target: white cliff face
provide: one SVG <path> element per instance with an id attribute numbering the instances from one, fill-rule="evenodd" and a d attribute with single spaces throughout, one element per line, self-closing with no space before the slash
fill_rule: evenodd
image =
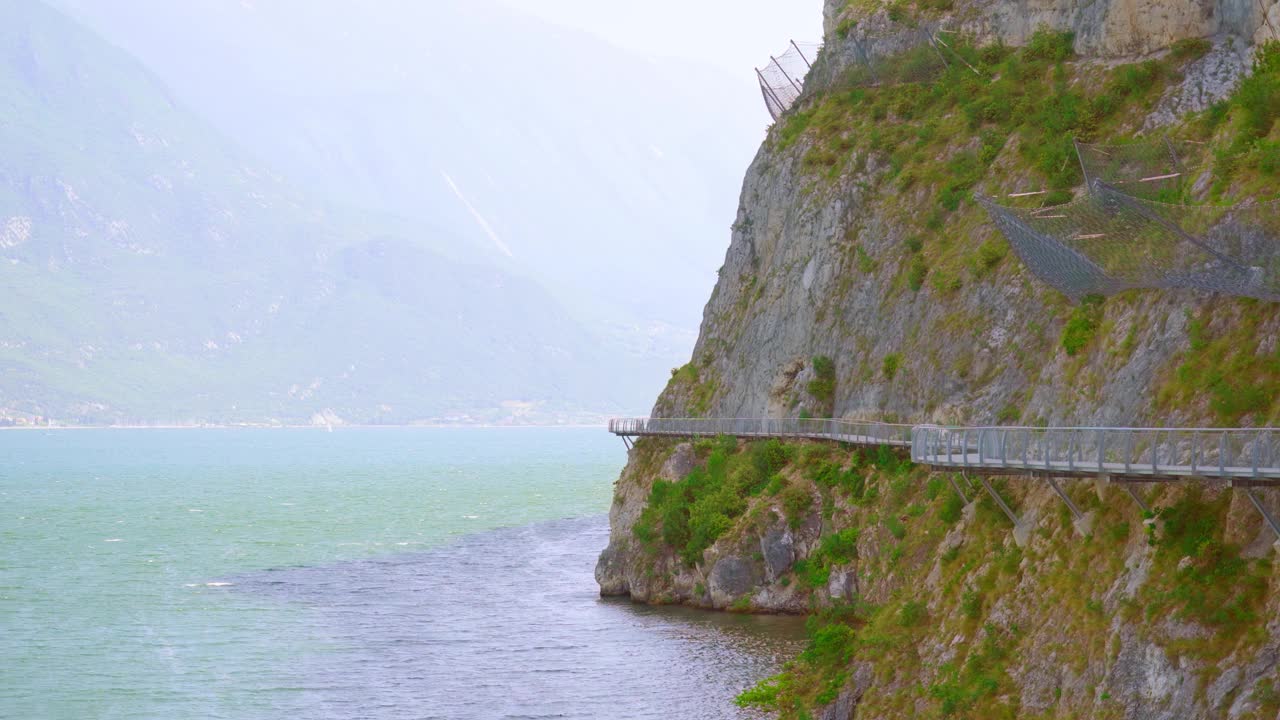
<path id="1" fill-rule="evenodd" d="M 967 4 L 945 22 L 950 26 L 976 33 L 981 40 L 1000 40 L 1013 45 L 1021 45 L 1041 26 L 1076 33 L 1076 51 L 1082 55 L 1102 57 L 1133 57 L 1159 51 L 1182 39 L 1230 35 L 1242 38 L 1247 44 L 1277 37 L 1275 28 L 1280 26 L 1280 3 L 1276 0 L 983 0 Z M 850 10 L 848 0 L 827 0 L 824 11 L 828 38 L 832 37 L 839 22 Z"/>

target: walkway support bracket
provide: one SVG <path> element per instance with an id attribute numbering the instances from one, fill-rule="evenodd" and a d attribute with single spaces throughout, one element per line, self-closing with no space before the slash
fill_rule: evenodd
<path id="1" fill-rule="evenodd" d="M 1019 518 L 1009 506 L 990 484 L 985 476 L 979 475 L 978 480 L 989 495 L 1002 510 L 1015 526 L 1013 534 L 1015 542 L 1019 547 L 1024 547 L 1030 538 L 1030 533 L 1033 528 L 1031 524 Z"/>
<path id="2" fill-rule="evenodd" d="M 1133 488 L 1131 484 L 1126 483 L 1121 485 L 1126 492 L 1141 509 L 1144 514 L 1152 512 L 1149 506 Z"/>
<path id="3" fill-rule="evenodd" d="M 1245 494 L 1267 523 L 1280 540 L 1280 523 L 1270 512 L 1261 501 L 1253 488 L 1245 488 Z"/>
<path id="4" fill-rule="evenodd" d="M 1073 526 L 1077 533 L 1085 537 L 1091 535 L 1095 516 L 1093 512 L 1083 512 L 1079 507 L 1061 487 L 1053 477 L 1047 475 L 1046 480 L 1056 493 L 1069 509 L 1073 516 Z"/>
<path id="5" fill-rule="evenodd" d="M 954 491 L 961 499 L 967 507 L 971 502 L 955 479 L 955 475 L 952 473 L 948 473 L 947 476 L 948 481 Z"/>
<path id="6" fill-rule="evenodd" d="M 1062 489 L 1056 480 L 1052 477 L 1047 478 L 1048 483 L 1056 493 L 1063 501 L 1071 512 L 1073 516 L 1077 521 L 1083 518 L 1084 514 L 1074 502 Z"/>

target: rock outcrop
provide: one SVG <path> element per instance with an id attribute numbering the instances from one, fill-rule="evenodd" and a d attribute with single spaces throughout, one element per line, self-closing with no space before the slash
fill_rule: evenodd
<path id="1" fill-rule="evenodd" d="M 1273 0 L 1188 0 L 1181 2 L 1166 0 L 980 0 L 976 2 L 956 3 L 962 8 L 945 16 L 950 29 L 976 33 L 982 41 L 1000 41 L 1014 45 L 1024 45 L 1037 29 L 1045 27 L 1074 33 L 1077 53 L 1099 57 L 1133 57 L 1160 51 L 1183 39 L 1233 35 L 1250 44 L 1276 38 L 1275 28 L 1280 25 L 1280 4 Z M 827 0 L 824 10 L 827 37 L 833 37 L 842 20 L 866 17 L 866 3 L 843 0 Z"/>
<path id="2" fill-rule="evenodd" d="M 967 194 L 1041 190 L 1070 198 L 1070 132 L 1103 142 L 1173 131 L 1206 148 L 1188 172 L 1193 195 L 1258 194 L 1275 181 L 1225 166 L 1222 156 L 1250 163 L 1232 141 L 1232 99 L 1279 15 L 1275 0 L 1100 0 L 986 0 L 919 3 L 951 8 L 943 13 L 900 2 L 828 0 L 826 46 L 796 107 L 779 121 L 747 172 L 731 242 L 690 365 L 678 372 L 653 409 L 657 416 L 760 417 L 808 415 L 939 423 L 1085 425 L 1262 425 L 1280 417 L 1280 311 L 1267 303 L 1181 292 L 1137 291 L 1075 307 L 1026 271 Z M 997 484 L 1022 517 L 1020 543 L 989 499 L 960 508 L 945 481 L 881 455 L 800 447 L 765 489 L 727 479 L 714 492 L 739 492 L 742 505 L 724 505 L 728 526 L 694 555 L 637 526 L 654 497 L 655 479 L 677 484 L 708 461 L 708 443 L 639 442 L 616 488 L 610 543 L 596 571 L 603 593 L 641 601 L 753 612 L 817 613 L 848 633 L 844 646 L 823 636 L 767 696 L 784 717 L 875 718 L 942 715 L 1149 718 L 1267 718 L 1280 714 L 1280 576 L 1274 563 L 1273 536 L 1244 497 L 1226 488 L 1163 487 L 1146 493 L 1147 502 L 1176 516 L 1198 514 L 1205 535 L 1179 551 L 1183 522 L 1145 519 L 1119 488 L 1075 482 L 1068 492 L 1091 513 L 1090 523 L 1075 523 L 1051 489 L 1035 481 Z M 912 21 L 962 29 L 981 42 L 1057 43 L 1045 29 L 1073 32 L 1065 52 L 1052 46 L 1024 69 L 1003 64 L 1002 72 L 1023 74 L 1042 96 L 977 107 L 917 87 L 864 89 L 845 83 L 860 34 L 904 33 L 903 8 L 922 13 Z M 1240 610 L 1205 614 L 1187 589 L 1218 568 L 1239 586 L 1217 601 Z M 1057 137 L 1009 116 L 1056 108 L 1034 122 L 1060 124 Z M 691 507 L 705 513 L 697 488 L 689 487 Z M 829 641 L 846 653 L 823 659 Z"/>

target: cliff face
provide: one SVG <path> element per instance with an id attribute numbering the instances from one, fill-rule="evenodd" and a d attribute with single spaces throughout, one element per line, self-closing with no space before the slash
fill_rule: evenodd
<path id="1" fill-rule="evenodd" d="M 849 160 L 814 172 L 831 143 L 809 134 L 787 143 L 785 121 L 776 127 L 748 170 L 731 244 L 705 316 L 693 359 L 701 388 L 674 383 L 657 403 L 657 414 L 731 417 L 788 416 L 803 409 L 814 414 L 923 422 L 991 422 L 1004 409 L 1053 424 L 1215 423 L 1205 404 L 1160 405 L 1156 392 L 1188 345 L 1188 317 L 1203 316 L 1224 325 L 1245 312 L 1257 318 L 1261 332 L 1272 333 L 1280 316 L 1268 307 L 1185 293 L 1141 293 L 1118 298 L 1107 312 L 1109 335 L 1125 345 L 1124 354 L 1108 353 L 1106 339 L 1082 363 L 1056 343 L 1072 311 L 1062 296 L 1038 283 L 1016 259 L 976 273 L 966 257 L 949 277 L 938 272 L 946 262 L 1003 241 L 981 212 L 970 206 L 939 216 L 937 185 L 904 185 L 896 147 L 862 148 L 864 128 L 853 128 L 834 145 L 850 145 Z M 988 37 L 1019 43 L 1027 39 L 1019 23 L 1057 18 L 1054 25 L 1082 29 L 1074 45 L 1092 48 L 1090 37 L 1106 37 L 1111 45 L 1149 50 L 1220 28 L 1225 9 L 1210 7 L 1196 14 L 1208 25 L 1182 24 L 1164 33 L 1135 32 L 1116 16 L 1166 17 L 1185 3 L 1137 2 L 1090 3 L 1088 13 L 1069 3 L 977 3 L 958 17 L 983 16 L 960 24 L 985 26 Z M 1247 68 L 1256 22 L 1241 22 L 1242 35 L 1216 35 L 1210 53 L 1177 67 L 1178 76 L 1130 108 L 1134 114 L 1113 124 L 1115 137 L 1170 127 L 1228 95 Z M 1042 139 L 1012 135 L 973 189 L 991 195 L 1044 188 L 1047 178 L 1028 164 L 1018 144 Z M 858 30 L 843 39 L 833 30 L 806 94 L 812 106 L 821 104 L 856 54 L 850 48 Z M 932 142 L 919 165 L 945 167 L 949 159 L 982 147 L 981 131 L 962 126 L 957 135 Z M 806 398 L 807 368 L 815 355 L 835 360 L 835 392 L 829 410 Z M 918 239 L 924 257 L 940 255 L 921 291 L 903 291 L 915 255 L 907 248 Z M 891 32 L 895 25 L 880 11 L 859 23 L 870 32 Z M 1076 84 L 1097 82 L 1084 56 Z M 947 109 L 912 125 L 945 126 Z M 856 4 L 839 15 L 828 2 L 828 17 L 848 19 Z M 897 370 L 883 372 L 886 357 Z"/>
<path id="2" fill-rule="evenodd" d="M 1076 50 L 1082 54 L 1107 57 L 1142 55 L 1167 48 L 1180 39 L 1233 35 L 1247 42 L 1258 44 L 1277 37 L 1274 28 L 1280 24 L 1280 5 L 1271 0 L 1188 0 L 1184 3 L 1165 0 L 979 0 L 965 3 L 927 3 L 923 5 L 953 6 L 946 16 L 952 29 L 978 33 L 986 41 L 1001 40 L 1009 44 L 1022 45 L 1041 26 L 1074 33 Z M 827 36 L 833 38 L 840 23 L 847 18 L 867 18 L 878 5 L 894 5 L 873 0 L 825 0 L 824 23 Z"/>
<path id="3" fill-rule="evenodd" d="M 1273 304 L 1187 292 L 1137 291 L 1075 305 L 1028 273 L 970 196 L 1042 190 L 1050 203 L 1063 202 L 1081 187 L 1072 138 L 1105 143 L 1164 133 L 1186 142 L 1187 202 L 1225 202 L 1275 194 L 1277 167 L 1265 155 L 1280 146 L 1280 82 L 1265 62 L 1245 81 L 1280 6 L 1274 2 L 893 2 L 830 0 L 825 10 L 827 41 L 798 105 L 777 123 L 748 171 L 730 245 L 690 364 L 676 371 L 653 411 L 658 416 L 761 417 L 825 416 L 940 423 L 1263 425 L 1280 416 L 1280 312 Z M 1119 488 L 1077 483 L 1068 492 L 1091 516 L 1092 534 L 1081 534 L 1052 490 L 1039 482 L 1012 480 L 997 487 L 1033 530 L 1025 547 L 1014 543 L 1007 520 L 976 485 L 964 485 L 968 507 L 937 477 L 882 452 L 643 440 L 617 483 L 611 539 L 596 571 L 603 593 L 729 610 L 816 613 L 822 618 L 810 649 L 780 679 L 743 697 L 789 717 L 1011 716 L 1153 718 L 1276 717 L 1280 689 L 1272 683 L 1280 654 L 1280 577 L 1272 561 L 1273 537 L 1244 497 L 1225 488 L 1160 487 L 1144 496 L 1158 516 L 1148 521 Z M 890 37 L 918 24 L 961 29 L 950 41 L 974 67 L 953 66 L 934 82 L 866 88 L 847 81 L 860 37 Z M 1277 101 L 1256 114 L 1257 93 Z M 1225 593 L 1211 601 L 1198 589 L 1212 586 Z"/>

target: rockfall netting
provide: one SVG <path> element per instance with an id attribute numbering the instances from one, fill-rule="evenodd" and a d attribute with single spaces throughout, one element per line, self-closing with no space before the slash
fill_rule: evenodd
<path id="1" fill-rule="evenodd" d="M 805 80 L 822 45 L 815 43 L 799 43 L 792 41 L 784 53 L 775 57 L 770 56 L 770 62 L 763 68 L 756 70 L 765 102 L 771 116 L 775 121 L 792 106 L 802 93 Z"/>
<path id="2" fill-rule="evenodd" d="M 845 54 L 845 69 L 835 81 L 836 87 L 845 88 L 925 82 L 937 79 L 947 70 L 950 61 L 963 62 L 940 36 L 924 28 L 917 28 L 889 34 L 854 36 L 841 43 L 837 51 Z M 775 121 L 795 104 L 801 95 L 808 75 L 822 46 L 818 44 L 792 42 L 784 54 L 771 58 L 768 64 L 757 71 L 766 106 Z"/>
<path id="3" fill-rule="evenodd" d="M 1089 144 L 1077 142 L 1076 147 L 1087 185 L 1091 185 L 1093 180 L 1100 180 L 1120 188 L 1131 196 L 1154 200 L 1179 201 L 1187 179 L 1187 169 L 1183 160 L 1190 150 L 1185 143 L 1177 144 L 1167 137 L 1154 140 L 1114 145 Z"/>
<path id="4" fill-rule="evenodd" d="M 937 79 L 946 71 L 951 58 L 956 59 L 949 50 L 945 42 L 929 30 L 918 28 L 890 34 L 850 37 L 848 44 L 853 61 L 838 82 L 843 87 L 863 87 L 925 82 Z"/>
<path id="5" fill-rule="evenodd" d="M 1188 178 L 1175 142 L 1164 140 L 1115 146 L 1077 145 L 1089 192 L 1069 203 L 1034 210 L 1002 206 L 990 198 L 979 198 L 1018 256 L 1043 281 L 1077 301 L 1089 295 L 1108 295 L 1135 288 L 1181 288 L 1280 301 L 1280 201 L 1254 202 L 1228 206 L 1163 203 L 1156 198 L 1181 198 Z"/>

